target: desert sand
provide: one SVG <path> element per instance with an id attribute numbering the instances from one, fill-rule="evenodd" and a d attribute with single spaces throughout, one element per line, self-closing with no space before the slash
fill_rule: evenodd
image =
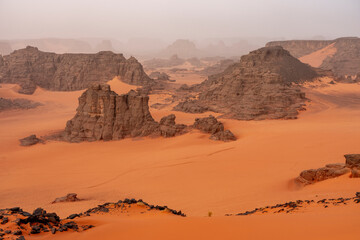
<path id="1" fill-rule="evenodd" d="M 324 48 L 299 58 L 299 60 L 312 66 L 313 67 L 320 67 L 324 60 L 328 57 L 329 57 L 333 56 L 336 52 L 337 50 L 335 46 L 334 47 L 335 43 L 332 43 Z"/>
<path id="2" fill-rule="evenodd" d="M 102 203 L 115 201 L 126 198 L 140 198 L 150 203 L 168 206 L 186 213 L 188 217 L 168 216 L 131 216 L 121 217 L 110 215 L 91 216 L 86 221 L 94 222 L 97 227 L 82 233 L 63 233 L 52 236 L 46 235 L 30 236 L 34 239 L 103 239 L 127 238 L 132 239 L 265 239 L 271 236 L 280 239 L 343 239 L 357 234 L 357 224 L 360 219 L 359 205 L 352 205 L 325 209 L 320 207 L 291 214 L 274 214 L 250 216 L 224 217 L 228 213 L 237 213 L 259 207 L 300 199 L 310 199 L 319 200 L 323 198 L 352 197 L 359 190 L 360 179 L 351 179 L 348 175 L 318 183 L 298 189 L 290 183 L 302 170 L 320 167 L 328 163 L 344 162 L 344 153 L 359 153 L 360 117 L 360 84 L 337 84 L 305 88 L 307 96 L 311 100 L 297 120 L 242 121 L 222 119 L 226 129 L 231 129 L 238 139 L 234 142 L 223 143 L 209 140 L 207 135 L 196 131 L 174 138 L 144 138 L 105 142 L 68 143 L 52 141 L 30 147 L 20 147 L 18 140 L 31 134 L 44 136 L 64 129 L 67 120 L 73 117 L 81 91 L 71 92 L 51 92 L 38 88 L 34 94 L 27 96 L 16 93 L 17 85 L 1 85 L 0 96 L 10 98 L 21 97 L 43 103 L 41 107 L 24 111 L 9 111 L 0 113 L 0 208 L 20 206 L 29 212 L 38 207 L 57 212 L 63 218 L 72 213 L 81 212 Z M 192 124 L 195 117 L 206 116 L 211 113 L 199 114 L 189 114 L 173 111 L 169 108 L 158 110 L 150 108 L 155 121 L 170 113 L 175 113 L 177 123 Z M 83 202 L 50 204 L 54 199 L 74 191 Z M 136 87 L 128 85 L 115 79 L 108 83 L 116 93 L 125 93 Z M 150 105 L 165 96 L 150 95 Z M 184 78 L 184 82 L 197 83 L 199 79 L 194 81 Z M 207 217 L 209 211 L 213 212 L 213 217 Z"/>

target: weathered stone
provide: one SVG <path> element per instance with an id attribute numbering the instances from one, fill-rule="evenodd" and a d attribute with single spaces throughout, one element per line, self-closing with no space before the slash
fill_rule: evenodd
<path id="1" fill-rule="evenodd" d="M 172 137 L 183 134 L 187 131 L 186 130 L 187 126 L 183 124 L 176 124 L 175 121 L 176 116 L 174 114 L 170 114 L 170 115 L 163 117 L 160 121 L 160 131 L 162 136 L 165 137 Z"/>
<path id="2" fill-rule="evenodd" d="M 349 177 L 354 178 L 360 178 L 360 169 L 356 168 L 352 168 L 354 169 L 351 169 L 351 176 Z"/>
<path id="3" fill-rule="evenodd" d="M 105 51 L 94 54 L 58 54 L 39 51 L 37 48 L 28 46 L 24 49 L 17 50 L 9 55 L 0 58 L 0 83 L 13 83 L 18 84 L 23 88 L 18 92 L 26 94 L 32 94 L 35 90 L 37 86 L 50 90 L 70 91 L 84 89 L 93 83 L 98 82 L 104 83 L 112 79 L 118 75 L 123 82 L 130 84 L 143 86 L 152 84 L 153 80 L 149 78 L 143 70 L 142 65 L 133 57 L 127 59 L 121 54 L 116 54 L 109 51 Z"/>
<path id="4" fill-rule="evenodd" d="M 222 113 L 222 117 L 244 120 L 281 119 L 297 119 L 298 111 L 303 110 L 303 105 L 306 100 L 305 95 L 295 84 L 314 79 L 318 75 L 315 70 L 308 65 L 302 63 L 297 59 L 290 55 L 289 52 L 280 47 L 266 47 L 251 52 L 247 55 L 242 56 L 240 62 L 229 66 L 224 72 L 211 76 L 206 80 L 200 84 L 193 87 L 193 90 L 199 92 L 198 98 L 190 101 L 181 102 L 173 109 L 178 111 L 193 112 L 191 106 L 192 105 L 196 106 L 196 109 L 204 109 Z"/>
<path id="5" fill-rule="evenodd" d="M 70 202 L 79 201 L 81 200 L 77 198 L 77 194 L 75 193 L 70 193 L 66 195 L 67 196 L 56 198 L 52 203 L 66 202 Z"/>
<path id="6" fill-rule="evenodd" d="M 159 125 L 152 117 L 149 111 L 148 103 L 149 97 L 138 93 L 132 90 L 127 94 L 119 95 L 110 90 L 110 86 L 105 84 L 94 84 L 80 96 L 76 115 L 71 120 L 67 122 L 64 137 L 66 141 L 74 142 L 104 140 L 118 140 L 127 137 L 133 137 L 148 136 L 152 134 L 159 134 Z"/>
<path id="7" fill-rule="evenodd" d="M 322 168 L 305 170 L 300 173 L 299 177 L 295 179 L 295 182 L 299 183 L 303 185 L 306 185 L 321 181 L 328 179 L 335 178 L 348 173 L 350 172 L 350 169 L 346 167 L 339 164 L 340 165 L 330 165 L 330 168 L 327 164 L 327 166 Z"/>
<path id="8" fill-rule="evenodd" d="M 37 144 L 43 142 L 42 140 L 36 137 L 36 135 L 31 135 L 29 136 L 19 140 L 20 141 L 20 145 L 23 146 L 29 146 Z"/>
<path id="9" fill-rule="evenodd" d="M 217 120 L 214 116 L 210 115 L 209 117 L 201 118 L 196 118 L 193 127 L 203 132 L 211 134 L 210 139 L 214 140 L 229 141 L 235 141 L 236 137 L 232 134 L 232 132 L 228 130 L 224 130 L 224 127 L 222 123 L 218 121 Z"/>
<path id="10" fill-rule="evenodd" d="M 348 154 L 344 155 L 344 156 L 346 160 L 346 166 L 351 168 L 354 167 L 360 168 L 360 154 Z"/>

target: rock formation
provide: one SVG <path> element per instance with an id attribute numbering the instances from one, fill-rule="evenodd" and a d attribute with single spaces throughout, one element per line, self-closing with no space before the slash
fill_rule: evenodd
<path id="1" fill-rule="evenodd" d="M 31 146 L 39 143 L 43 143 L 43 140 L 40 139 L 35 136 L 37 135 L 31 135 L 29 136 L 19 140 L 20 141 L 20 145 L 23 146 Z"/>
<path id="2" fill-rule="evenodd" d="M 281 46 L 285 49 L 289 51 L 292 55 L 296 57 L 300 57 L 304 56 L 333 44 L 336 51 L 333 55 L 326 57 L 320 66 L 320 68 L 327 70 L 331 70 L 336 76 L 341 77 L 348 76 L 346 75 L 355 76 L 360 70 L 360 38 L 354 37 L 345 37 L 327 41 L 317 40 L 303 40 L 283 41 L 271 42 L 265 45 L 268 46 Z"/>
<path id="3" fill-rule="evenodd" d="M 280 46 L 289 51 L 291 55 L 297 58 L 304 56 L 321 49 L 333 43 L 333 41 L 331 40 L 289 40 L 285 41 L 273 41 L 266 44 L 266 47 L 269 47 Z"/>
<path id="4" fill-rule="evenodd" d="M 17 50 L 9 55 L 0 58 L 0 83 L 13 83 L 18 84 L 23 88 L 19 92 L 27 94 L 32 94 L 35 90 L 37 86 L 50 90 L 65 91 L 79 90 L 88 87 L 90 83 L 98 82 L 102 83 L 110 80 L 118 75 L 122 81 L 129 84 L 142 86 L 147 85 L 151 85 L 153 81 L 146 75 L 140 63 L 133 57 L 127 59 L 121 54 L 115 54 L 111 52 L 100 52 L 96 54 L 58 54 L 40 51 L 34 47 L 26 47 L 25 49 Z"/>
<path id="5" fill-rule="evenodd" d="M 132 137 L 147 136 L 153 134 L 158 130 L 158 123 L 152 117 L 149 111 L 148 102 L 148 96 L 140 95 L 134 91 L 131 91 L 127 94 L 119 95 L 110 90 L 110 86 L 105 84 L 96 84 L 92 86 L 79 97 L 79 104 L 75 117 L 67 122 L 64 136 L 65 140 L 72 142 L 106 140 L 115 140 L 122 139 L 126 137 Z"/>
<path id="6" fill-rule="evenodd" d="M 79 201 L 81 200 L 77 198 L 77 194 L 75 193 L 70 193 L 66 195 L 67 196 L 57 198 L 51 203 L 55 204 L 53 203 L 68 202 L 72 202 Z"/>
<path id="7" fill-rule="evenodd" d="M 163 117 L 160 122 L 156 122 L 151 115 L 148 104 L 149 97 L 133 90 L 126 94 L 119 95 L 112 91 L 109 85 L 105 84 L 94 84 L 79 97 L 79 104 L 76 115 L 72 119 L 67 122 L 65 130 L 59 137 L 48 138 L 51 139 L 59 139 L 71 142 L 94 141 L 102 140 L 106 141 L 111 140 L 117 140 L 129 137 L 157 136 L 170 137 L 181 135 L 189 131 L 192 128 L 182 124 L 176 124 L 175 121 L 176 116 L 173 114 Z M 223 125 L 214 118 L 209 116 L 210 120 L 196 119 L 194 127 L 208 133 L 212 134 L 211 139 L 226 141 L 236 139 L 230 131 L 224 131 Z"/>
<path id="8" fill-rule="evenodd" d="M 193 127 L 205 133 L 207 133 L 211 134 L 210 139 L 214 140 L 227 141 L 235 141 L 236 139 L 232 132 L 228 130 L 224 130 L 224 127 L 222 123 L 218 121 L 217 120 L 214 116 L 210 115 L 209 117 L 200 118 L 196 118 Z"/>
<path id="9" fill-rule="evenodd" d="M 175 55 L 177 55 L 182 58 L 186 58 L 199 57 L 203 55 L 203 53 L 196 47 L 195 43 L 189 40 L 185 39 L 178 39 L 170 45 L 164 50 L 159 54 L 162 56 L 167 57 Z"/>
<path id="10" fill-rule="evenodd" d="M 295 180 L 295 182 L 301 185 L 306 185 L 314 183 L 328 179 L 335 178 L 348 173 L 351 172 L 350 177 L 355 178 L 360 177 L 360 154 L 346 154 L 344 156 L 346 160 L 345 164 L 340 163 L 332 164 L 328 164 L 324 167 L 316 169 L 311 169 L 302 171 L 299 176 Z"/>
<path id="11" fill-rule="evenodd" d="M 175 136 L 184 134 L 187 130 L 186 131 L 187 126 L 183 124 L 176 124 L 175 121 L 176 117 L 174 114 L 170 114 L 170 115 L 163 117 L 160 121 L 160 127 L 159 125 L 161 136 L 166 137 L 173 137 Z"/>
<path id="12" fill-rule="evenodd" d="M 280 47 L 265 47 L 249 53 L 248 55 L 242 56 L 240 62 L 230 66 L 222 73 L 210 76 L 209 78 L 200 84 L 192 87 L 192 91 L 198 91 L 199 95 L 192 99 L 188 99 L 184 102 L 180 102 L 174 109 L 189 112 L 191 112 L 191 105 L 194 104 L 197 112 L 201 108 L 216 112 L 223 113 L 222 117 L 246 120 L 277 119 L 281 118 L 288 119 L 292 119 L 296 118 L 299 110 L 302 110 L 305 100 L 305 94 L 295 84 L 310 80 L 318 76 L 314 69 L 291 56 L 289 52 Z"/>
<path id="13" fill-rule="evenodd" d="M 27 99 L 21 99 L 23 98 L 17 99 L 10 99 L 0 98 L 0 112 L 3 111 L 17 109 L 28 109 L 35 108 L 42 105 L 41 103 L 32 101 Z"/>

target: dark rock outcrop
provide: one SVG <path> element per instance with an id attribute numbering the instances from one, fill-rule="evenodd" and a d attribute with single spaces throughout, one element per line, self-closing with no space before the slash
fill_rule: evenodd
<path id="1" fill-rule="evenodd" d="M 20 145 L 23 146 L 31 146 L 39 143 L 43 143 L 43 140 L 40 139 L 35 136 L 37 135 L 31 135 L 29 136 L 19 140 L 20 141 Z"/>
<path id="2" fill-rule="evenodd" d="M 176 55 L 172 55 L 169 59 L 161 59 L 155 58 L 150 60 L 144 61 L 143 65 L 147 68 L 153 69 L 158 68 L 172 67 L 184 64 L 185 62 L 185 60 L 178 57 L 178 55 L 174 54 Z"/>
<path id="3" fill-rule="evenodd" d="M 160 127 L 159 125 L 161 136 L 166 137 L 173 137 L 175 136 L 184 134 L 187 130 L 187 126 L 183 124 L 176 124 L 175 121 L 176 117 L 174 114 L 170 114 L 170 115 L 163 117 L 160 121 Z"/>
<path id="4" fill-rule="evenodd" d="M 42 105 L 41 103 L 32 101 L 30 100 L 19 98 L 21 99 L 10 99 L 0 98 L 0 112 L 3 111 L 17 109 L 30 109 L 35 108 Z"/>
<path id="5" fill-rule="evenodd" d="M 295 84 L 314 79 L 318 75 L 312 67 L 302 63 L 297 59 L 291 56 L 289 52 L 280 47 L 265 47 L 249 53 L 248 55 L 242 56 L 240 62 L 232 65 L 226 69 L 223 73 L 211 76 L 199 85 L 192 87 L 199 92 L 198 98 L 186 103 L 181 102 L 173 109 L 189 112 L 191 112 L 191 104 L 196 105 L 196 110 L 203 108 L 204 109 L 216 112 L 223 113 L 222 117 L 246 120 L 278 119 L 282 118 L 287 119 L 292 119 L 296 118 L 299 110 L 303 110 L 303 106 L 306 99 L 305 94 Z"/>
<path id="6" fill-rule="evenodd" d="M 121 54 L 116 54 L 112 52 L 101 52 L 94 54 L 58 54 L 40 51 L 34 47 L 26 47 L 25 49 L 17 50 L 9 55 L 0 58 L 0 83 L 12 83 L 19 84 L 22 88 L 19 92 L 26 94 L 32 94 L 38 86 L 49 90 L 66 91 L 78 90 L 87 88 L 91 83 L 98 82 L 102 83 L 110 80 L 118 75 L 122 81 L 129 84 L 142 86 L 147 85 L 151 85 L 153 82 L 146 74 L 143 70 L 142 65 L 133 57 L 127 59 Z"/>
<path id="7" fill-rule="evenodd" d="M 68 202 L 72 202 L 79 201 L 81 200 L 77 198 L 77 194 L 75 193 L 70 193 L 66 195 L 67 196 L 57 198 L 51 203 L 55 204 L 53 203 Z"/>
<path id="8" fill-rule="evenodd" d="M 350 168 L 349 170 L 344 164 L 332 164 L 326 166 L 322 168 L 305 170 L 306 171 L 301 172 L 299 177 L 296 180 L 296 181 L 305 185 L 306 185 L 317 182 L 332 178 L 338 177 L 345 174 L 350 172 Z"/>
<path id="9" fill-rule="evenodd" d="M 196 118 L 194 124 L 193 123 L 193 128 L 200 130 L 202 132 L 211 134 L 210 139 L 214 140 L 227 141 L 235 141 L 236 139 L 232 132 L 228 130 L 224 130 L 224 127 L 222 123 L 217 120 L 214 116 L 210 115 L 209 117 L 200 118 Z"/>
<path id="10" fill-rule="evenodd" d="M 266 44 L 266 47 L 271 47 L 280 46 L 282 47 L 291 53 L 291 55 L 297 58 L 307 55 L 311 53 L 319 50 L 329 45 L 334 42 L 331 40 L 289 40 L 285 41 L 273 41 Z"/>
<path id="11" fill-rule="evenodd" d="M 346 160 L 346 166 L 350 168 L 351 168 L 355 167 L 360 169 L 360 154 L 348 154 L 344 155 L 344 156 Z"/>
<path id="12" fill-rule="evenodd" d="M 295 180 L 295 182 L 301 185 L 306 185 L 314 183 L 328 179 L 337 177 L 351 172 L 350 177 L 355 178 L 360 178 L 360 154 L 346 154 L 344 156 L 346 160 L 345 164 L 340 163 L 332 164 L 328 164 L 324 167 L 316 169 L 311 169 L 302 171 L 299 176 Z"/>
<path id="13" fill-rule="evenodd" d="M 107 140 L 117 140 L 129 137 L 157 136 L 170 137 L 181 135 L 189 131 L 192 128 L 182 124 L 175 124 L 176 115 L 172 114 L 164 117 L 157 123 L 150 114 L 148 103 L 149 97 L 133 90 L 126 94 L 119 95 L 112 91 L 109 85 L 105 84 L 94 84 L 79 97 L 79 104 L 76 115 L 72 119 L 67 122 L 65 130 L 62 134 L 54 136 L 48 139 L 57 139 L 72 142 Z M 222 123 L 218 122 L 214 117 L 210 116 L 209 118 L 197 119 L 193 127 L 197 128 L 204 132 L 212 134 L 210 138 L 214 140 L 220 140 L 224 141 L 235 140 L 235 138 L 230 131 L 225 131 Z"/>
<path id="14" fill-rule="evenodd" d="M 128 94 L 119 95 L 110 90 L 110 86 L 106 84 L 96 84 L 92 86 L 79 97 L 79 104 L 75 117 L 67 122 L 64 137 L 66 141 L 74 142 L 104 140 L 115 140 L 122 139 L 126 137 L 133 137 L 148 136 L 157 132 L 159 127 L 157 122 L 153 119 L 149 111 L 148 103 L 149 97 L 130 90 Z"/>

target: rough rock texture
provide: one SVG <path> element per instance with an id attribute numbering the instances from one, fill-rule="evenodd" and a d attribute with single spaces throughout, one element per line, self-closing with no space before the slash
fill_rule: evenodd
<path id="1" fill-rule="evenodd" d="M 57 198 L 51 203 L 55 204 L 53 203 L 68 202 L 72 202 L 79 201 L 81 200 L 77 198 L 77 194 L 75 193 L 70 193 L 66 195 L 67 196 Z"/>
<path id="2" fill-rule="evenodd" d="M 75 117 L 67 122 L 64 136 L 65 140 L 72 142 L 106 140 L 115 140 L 122 139 L 126 137 L 132 137 L 147 136 L 152 134 L 158 130 L 158 123 L 152 117 L 149 111 L 148 102 L 149 96 L 141 95 L 134 91 L 131 91 L 127 94 L 119 95 L 110 90 L 110 86 L 105 84 L 96 84 L 92 86 L 79 97 L 79 104 Z"/>
<path id="3" fill-rule="evenodd" d="M 304 40 L 282 41 L 278 41 L 267 43 L 266 46 L 281 46 L 285 49 L 289 51 L 293 56 L 297 57 L 301 57 L 326 47 L 334 43 L 334 48 L 336 48 L 335 54 L 326 58 L 321 65 L 320 68 L 327 70 L 331 70 L 336 76 L 341 77 L 348 75 L 355 76 L 360 70 L 360 38 L 354 37 L 346 37 L 328 41 L 316 40 Z"/>
<path id="4" fill-rule="evenodd" d="M 40 103 L 25 99 L 10 99 L 0 98 L 0 112 L 3 111 L 7 110 L 20 109 L 28 109 L 35 108 L 42 105 L 41 103 Z"/>
<path id="5" fill-rule="evenodd" d="M 228 130 L 224 130 L 224 127 L 222 123 L 218 121 L 217 120 L 214 116 L 210 115 L 209 117 L 200 118 L 196 118 L 193 127 L 203 132 L 211 134 L 210 139 L 214 140 L 229 141 L 235 141 L 236 139 L 232 132 Z"/>
<path id="6" fill-rule="evenodd" d="M 344 156 L 346 160 L 346 166 L 350 168 L 351 168 L 355 167 L 360 169 L 360 154 L 348 154 L 344 155 Z"/>
<path id="7" fill-rule="evenodd" d="M 133 90 L 126 94 L 119 95 L 112 91 L 109 85 L 105 84 L 94 84 L 79 97 L 79 104 L 76 115 L 72 119 L 67 122 L 65 130 L 60 136 L 57 135 L 50 139 L 58 139 L 73 142 L 106 140 L 117 140 L 129 137 L 155 136 L 172 137 L 186 133 L 192 128 L 182 124 L 175 124 L 176 115 L 172 114 L 164 117 L 157 123 L 152 117 L 149 110 L 148 103 L 149 97 L 134 91 Z M 211 139 L 216 140 L 228 141 L 236 139 L 230 131 L 224 131 L 223 124 L 217 121 L 214 117 L 210 116 L 209 118 L 197 119 L 192 127 L 199 129 L 204 132 L 211 134 Z"/>
<path id="8" fill-rule="evenodd" d="M 315 70 L 308 65 L 302 63 L 297 59 L 291 56 L 289 52 L 280 47 L 266 47 L 250 52 L 248 55 L 242 56 L 240 62 L 230 66 L 222 73 L 210 76 L 207 80 L 192 88 L 200 93 L 197 98 L 178 105 L 173 109 L 189 112 L 191 112 L 191 104 L 197 105 L 196 110 L 202 107 L 207 110 L 223 113 L 222 117 L 247 120 L 277 119 L 281 118 L 288 119 L 292 119 L 296 118 L 299 110 L 303 110 L 303 106 L 306 99 L 305 94 L 294 84 L 310 80 L 318 76 Z"/>
<path id="9" fill-rule="evenodd" d="M 184 134 L 187 130 L 186 131 L 187 126 L 183 124 L 176 124 L 175 121 L 176 116 L 174 114 L 170 114 L 170 115 L 163 117 L 160 121 L 160 132 L 163 137 L 173 137 L 175 136 Z"/>
<path id="10" fill-rule="evenodd" d="M 70 91 L 83 89 L 95 82 L 106 82 L 118 75 L 123 82 L 134 85 L 147 85 L 152 84 L 152 80 L 147 76 L 139 62 L 133 57 L 127 59 L 121 54 L 117 54 L 110 52 L 101 52 L 94 54 L 58 54 L 40 51 L 34 47 L 26 47 L 25 49 L 17 50 L 9 55 L 0 58 L 0 83 L 14 83 L 19 84 L 22 88 L 20 92 L 26 94 L 32 94 L 35 90 L 37 86 L 50 90 Z"/>
<path id="11" fill-rule="evenodd" d="M 297 58 L 304 56 L 321 49 L 333 43 L 333 40 L 289 40 L 287 41 L 273 41 L 266 44 L 266 47 L 282 46 L 285 49 L 291 53 L 291 55 Z"/>
<path id="12" fill-rule="evenodd" d="M 300 176 L 295 180 L 305 185 L 321 181 L 332 178 L 338 177 L 345 174 L 350 172 L 350 169 L 344 166 L 346 165 L 343 164 L 331 164 L 333 165 L 328 165 L 322 168 L 306 170 L 300 173 Z"/>
<path id="13" fill-rule="evenodd" d="M 343 76 L 348 75 L 355 76 L 360 70 L 360 38 L 354 38 L 340 38 L 335 40 L 334 46 L 337 50 L 333 56 L 326 58 L 323 62 L 320 67 L 327 70 L 331 70 L 338 76 Z"/>
<path id="14" fill-rule="evenodd" d="M 20 145 L 23 146 L 29 146 L 34 145 L 40 143 L 41 143 L 44 141 L 36 137 L 36 135 L 31 135 L 29 136 L 19 140 L 20 141 Z"/>
<path id="15" fill-rule="evenodd" d="M 360 178 L 360 154 L 346 154 L 344 156 L 346 160 L 345 164 L 340 163 L 332 164 L 328 164 L 322 168 L 305 170 L 301 172 L 299 176 L 295 180 L 295 182 L 302 185 L 306 185 L 332 178 L 334 178 L 348 173 L 351 171 L 350 177 L 355 178 Z"/>

